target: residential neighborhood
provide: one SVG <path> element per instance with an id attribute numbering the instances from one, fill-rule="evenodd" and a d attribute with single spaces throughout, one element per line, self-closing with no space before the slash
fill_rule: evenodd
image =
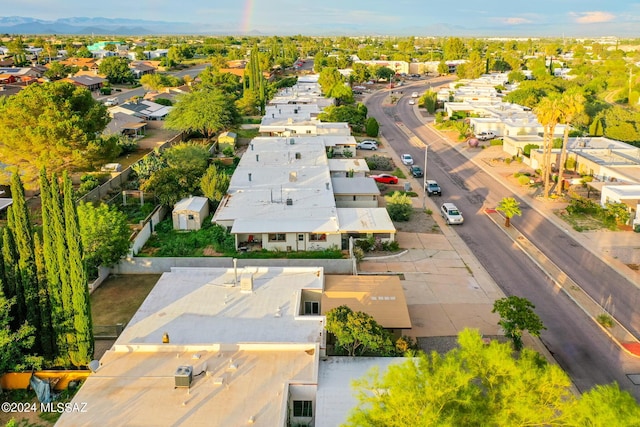
<path id="1" fill-rule="evenodd" d="M 0 394 L 3 402 L 0 425 L 142 425 L 272 426 L 403 425 L 478 425 L 511 414 L 510 423 L 548 426 L 563 418 L 570 425 L 627 425 L 640 414 L 640 326 L 635 305 L 640 279 L 640 77 L 636 43 L 623 39 L 512 39 L 442 37 L 172 36 L 5 36 L 0 41 L 0 331 Z M 57 402 L 84 409 L 25 415 L 23 408 L 50 408 Z M 588 402 L 610 406 L 623 422 L 617 424 Z M 511 402 L 515 395 L 526 395 L 527 405 Z M 494 366 L 505 368 L 498 382 Z"/>

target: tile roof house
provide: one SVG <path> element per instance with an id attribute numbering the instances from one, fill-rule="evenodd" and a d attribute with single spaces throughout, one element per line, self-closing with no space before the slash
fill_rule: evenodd
<path id="1" fill-rule="evenodd" d="M 78 76 L 74 76 L 63 79 L 62 81 L 66 81 L 71 83 L 77 86 L 83 87 L 91 91 L 95 91 L 99 90 L 103 86 L 107 79 L 96 76 L 92 76 L 80 75 Z"/>

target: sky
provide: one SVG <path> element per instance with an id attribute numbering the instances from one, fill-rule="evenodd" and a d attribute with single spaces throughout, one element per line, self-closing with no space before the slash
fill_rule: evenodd
<path id="1" fill-rule="evenodd" d="M 286 0 L 112 0 L 101 2 L 82 0 L 20 0 L 12 3 L 8 14 L 45 20 L 74 17 L 88 17 L 121 18 L 188 23 L 194 32 L 211 31 L 235 34 L 255 32 L 270 34 L 337 34 L 435 35 L 488 36 L 599 36 L 640 37 L 640 1 L 617 0 L 460 0 L 435 2 L 426 0 L 324 0 L 318 1 Z"/>

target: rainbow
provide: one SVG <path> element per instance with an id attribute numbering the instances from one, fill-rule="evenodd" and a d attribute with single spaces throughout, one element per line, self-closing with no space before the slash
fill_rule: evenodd
<path id="1" fill-rule="evenodd" d="M 251 23 L 252 11 L 253 13 L 254 0 L 246 0 L 245 6 L 244 8 L 241 26 L 241 32 L 244 34 L 248 33 L 251 29 L 250 27 Z"/>

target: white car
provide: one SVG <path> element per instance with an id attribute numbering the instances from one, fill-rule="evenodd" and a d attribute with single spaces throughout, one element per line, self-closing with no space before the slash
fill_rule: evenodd
<path id="1" fill-rule="evenodd" d="M 486 141 L 492 139 L 496 137 L 495 133 L 492 131 L 487 131 L 485 132 L 481 132 L 477 134 L 476 135 L 476 139 L 483 141 Z"/>
<path id="2" fill-rule="evenodd" d="M 411 95 L 412 98 L 418 98 L 419 95 L 418 92 L 413 92 Z"/>
<path id="3" fill-rule="evenodd" d="M 375 151 L 379 147 L 377 146 L 377 142 L 372 140 L 366 140 L 364 141 L 358 142 L 356 146 L 357 149 L 371 150 Z"/>
<path id="4" fill-rule="evenodd" d="M 413 105 L 415 104 L 415 100 L 414 99 L 410 99 L 408 103 L 409 105 Z"/>
<path id="5" fill-rule="evenodd" d="M 413 165 L 414 162 L 412 156 L 409 154 L 402 154 L 401 159 L 402 163 L 405 165 Z"/>
<path id="6" fill-rule="evenodd" d="M 464 218 L 458 208 L 452 203 L 443 203 L 440 211 L 441 215 L 445 220 L 448 225 L 455 224 L 461 224 L 464 222 Z"/>
<path id="7" fill-rule="evenodd" d="M 116 97 L 112 97 L 114 98 L 106 98 L 108 99 L 104 102 L 105 106 L 113 106 L 118 105 L 118 98 Z"/>

